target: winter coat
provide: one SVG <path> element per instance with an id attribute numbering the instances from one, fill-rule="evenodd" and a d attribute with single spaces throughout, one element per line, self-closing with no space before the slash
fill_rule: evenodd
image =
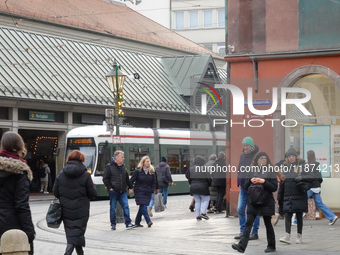
<path id="1" fill-rule="evenodd" d="M 212 180 L 210 174 L 208 170 L 204 172 L 205 171 L 198 171 L 199 168 L 204 170 L 205 168 L 204 169 L 205 166 L 202 167 L 194 165 L 187 170 L 186 174 L 186 178 L 188 179 L 190 186 L 190 194 L 193 195 L 210 195 L 209 187 L 211 186 L 212 182 Z"/>
<path id="2" fill-rule="evenodd" d="M 124 164 L 120 166 L 113 160 L 108 164 L 106 165 L 105 170 L 103 176 L 103 181 L 108 191 L 112 188 L 115 191 L 119 193 L 123 193 L 127 191 L 127 186 L 130 189 L 134 188 L 129 178 L 129 175 Z"/>
<path id="3" fill-rule="evenodd" d="M 45 173 L 46 173 L 45 177 L 41 178 L 43 177 L 40 177 L 40 181 L 48 181 L 49 176 L 47 175 L 50 174 L 50 169 L 48 165 L 49 164 L 44 163 L 41 167 L 41 168 L 45 169 Z"/>
<path id="4" fill-rule="evenodd" d="M 252 183 L 251 178 L 255 177 L 265 179 L 264 187 L 268 192 L 268 196 L 264 204 L 262 205 L 252 205 L 250 202 L 250 196 L 248 196 L 247 207 L 247 213 L 262 216 L 268 216 L 275 215 L 275 201 L 272 193 L 276 191 L 278 186 L 277 179 L 275 171 L 269 172 L 263 172 L 261 167 L 260 169 L 259 167 L 260 171 L 255 173 L 251 172 L 247 174 L 248 177 L 245 183 L 243 188 L 248 191 L 248 189 Z"/>
<path id="5" fill-rule="evenodd" d="M 259 147 L 256 145 L 254 145 L 254 149 L 249 153 L 248 154 L 242 153 L 242 156 L 241 154 L 239 163 L 238 167 L 237 184 L 238 187 L 243 187 L 245 182 L 247 178 L 247 172 L 241 167 L 245 167 L 250 166 L 254 158 L 255 154 L 259 151 Z"/>
<path id="6" fill-rule="evenodd" d="M 9 158 L 2 154 L 0 154 L 0 238 L 5 231 L 12 229 L 21 229 L 26 233 L 30 242 L 33 242 L 35 235 L 34 225 L 33 225 L 29 203 L 30 187 L 30 180 L 33 180 L 32 172 L 27 164 L 19 159 Z"/>
<path id="7" fill-rule="evenodd" d="M 307 173 L 308 177 L 312 179 L 312 187 L 310 188 L 316 188 L 321 187 L 321 182 L 322 184 L 323 180 L 321 173 L 320 164 L 319 162 L 313 162 L 309 164 L 308 163 L 308 167 L 309 171 Z"/>
<path id="8" fill-rule="evenodd" d="M 85 246 L 85 239 L 84 235 L 86 230 L 87 224 L 89 218 L 90 200 L 96 197 L 96 193 L 91 176 L 87 171 L 86 167 L 81 162 L 74 160 L 70 160 L 57 177 L 53 188 L 53 192 L 56 197 L 59 198 L 62 208 L 63 221 L 66 234 L 67 242 L 68 244 L 72 244 L 78 246 Z"/>
<path id="9" fill-rule="evenodd" d="M 158 164 L 156 168 L 157 178 L 159 187 L 168 187 L 169 185 L 169 184 L 173 182 L 169 165 L 166 162 L 162 162 Z"/>
<path id="10" fill-rule="evenodd" d="M 295 179 L 297 178 L 301 170 L 301 175 L 304 179 L 308 179 L 308 173 L 304 170 L 305 160 L 298 160 L 298 169 L 296 169 L 296 165 L 290 165 L 290 166 L 285 163 L 283 165 L 283 172 L 285 179 L 280 185 L 278 195 L 278 200 L 283 201 L 283 213 L 290 212 L 308 212 L 308 208 L 307 193 L 300 190 Z"/>
<path id="11" fill-rule="evenodd" d="M 136 169 L 135 169 L 131 177 L 130 182 L 135 183 L 134 186 L 134 192 L 135 200 L 137 205 L 149 205 L 151 198 L 152 194 L 154 191 L 156 187 L 157 178 L 155 174 L 149 174 L 151 173 L 145 174 L 145 171 L 138 168 Z"/>
<path id="12" fill-rule="evenodd" d="M 215 172 L 212 173 L 212 178 L 213 176 L 212 182 L 212 186 L 219 187 L 225 187 L 226 185 L 226 171 L 225 173 L 226 167 L 226 162 L 224 158 L 218 158 L 215 162 Z"/>

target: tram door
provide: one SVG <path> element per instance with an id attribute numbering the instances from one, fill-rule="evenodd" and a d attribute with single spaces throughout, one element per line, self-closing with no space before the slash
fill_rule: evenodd
<path id="1" fill-rule="evenodd" d="M 139 163 L 142 158 L 143 157 L 149 154 L 149 148 L 143 147 L 130 147 L 129 150 L 130 158 L 130 176 L 137 167 Z"/>

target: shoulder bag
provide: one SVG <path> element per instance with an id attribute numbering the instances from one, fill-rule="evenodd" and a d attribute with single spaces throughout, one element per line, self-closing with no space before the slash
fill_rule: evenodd
<path id="1" fill-rule="evenodd" d="M 59 199 L 55 198 L 51 203 L 48 210 L 46 217 L 47 226 L 51 228 L 59 228 L 60 225 L 62 220 L 62 207 L 60 203 Z"/>

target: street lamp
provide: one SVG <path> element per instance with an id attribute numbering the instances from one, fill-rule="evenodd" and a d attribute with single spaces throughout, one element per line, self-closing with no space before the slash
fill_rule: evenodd
<path id="1" fill-rule="evenodd" d="M 123 86 L 126 75 L 126 74 L 121 71 L 121 66 L 117 65 L 117 61 L 113 61 L 113 69 L 106 74 L 105 76 L 107 80 L 108 84 L 109 87 L 114 96 L 115 100 L 115 113 L 114 124 L 116 128 L 116 136 L 119 136 L 119 117 L 124 117 L 124 113 L 122 108 L 123 100 Z"/>

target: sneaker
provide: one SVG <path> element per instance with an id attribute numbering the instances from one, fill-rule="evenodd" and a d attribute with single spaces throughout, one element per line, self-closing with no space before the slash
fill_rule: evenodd
<path id="1" fill-rule="evenodd" d="M 302 234 L 299 234 L 298 232 L 296 240 L 296 244 L 301 244 L 302 242 Z"/>
<path id="2" fill-rule="evenodd" d="M 202 213 L 201 215 L 201 219 L 202 218 L 206 220 L 209 220 L 209 217 L 205 214 Z"/>
<path id="3" fill-rule="evenodd" d="M 279 214 L 278 213 L 274 213 L 276 214 L 271 217 L 271 222 L 274 227 L 278 222 L 279 220 Z"/>
<path id="4" fill-rule="evenodd" d="M 198 216 L 196 217 L 197 221 L 201 221 L 202 219 L 202 217 L 200 216 Z"/>
<path id="5" fill-rule="evenodd" d="M 330 221 L 329 225 L 332 225 L 337 221 L 338 217 L 339 216 L 335 216 L 331 222 Z"/>
<path id="6" fill-rule="evenodd" d="M 150 208 L 148 206 L 147 211 L 150 217 L 153 217 L 153 214 Z"/>
<path id="7" fill-rule="evenodd" d="M 272 252 L 276 252 L 276 248 L 269 248 L 269 247 L 265 249 L 264 252 L 267 253 Z"/>
<path id="8" fill-rule="evenodd" d="M 130 225 L 129 223 L 126 227 L 127 230 L 132 229 L 137 227 L 137 225 L 134 225 L 130 223 Z"/>
<path id="9" fill-rule="evenodd" d="M 150 222 L 147 224 L 149 228 L 150 227 L 153 225 L 153 222 Z"/>
<path id="10" fill-rule="evenodd" d="M 241 239 L 242 233 L 240 233 L 233 238 L 238 240 L 239 239 Z"/>
<path id="11" fill-rule="evenodd" d="M 116 225 L 111 225 L 111 230 L 116 230 Z"/>
<path id="12" fill-rule="evenodd" d="M 40 193 L 43 193 L 43 190 L 40 190 Z"/>
<path id="13" fill-rule="evenodd" d="M 259 238 L 258 234 L 253 233 L 249 236 L 249 240 L 255 240 L 259 239 Z"/>
<path id="14" fill-rule="evenodd" d="M 285 233 L 285 236 L 279 239 L 279 241 L 287 244 L 291 244 L 291 243 L 290 239 L 291 235 L 287 233 Z"/>
<path id="15" fill-rule="evenodd" d="M 194 206 L 190 205 L 189 208 L 190 211 L 193 212 L 194 212 Z"/>
<path id="16" fill-rule="evenodd" d="M 49 192 L 47 191 L 45 191 L 44 194 L 49 194 Z"/>
<path id="17" fill-rule="evenodd" d="M 241 253 L 244 253 L 245 249 L 244 249 L 238 244 L 233 243 L 232 246 L 233 249 L 236 250 Z"/>

